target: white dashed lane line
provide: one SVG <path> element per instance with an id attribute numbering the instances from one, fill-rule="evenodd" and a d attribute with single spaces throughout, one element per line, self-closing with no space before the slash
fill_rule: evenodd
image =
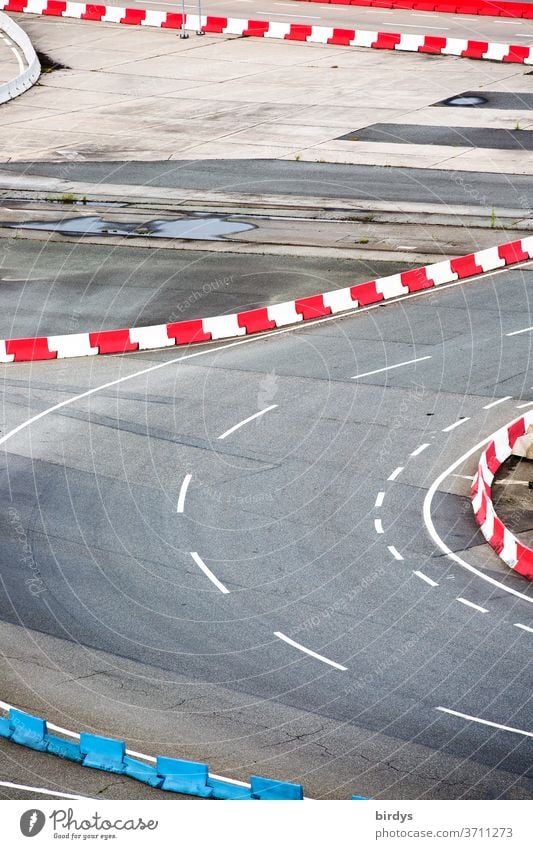
<path id="1" fill-rule="evenodd" d="M 404 468 L 403 466 L 399 466 L 394 470 L 388 478 L 387 481 L 392 481 L 396 480 L 403 470 Z"/>
<path id="2" fill-rule="evenodd" d="M 394 558 L 395 559 L 399 561 L 403 561 L 404 559 L 402 555 L 400 553 L 394 546 L 390 545 L 389 547 L 388 545 L 388 550 Z"/>
<path id="3" fill-rule="evenodd" d="M 456 600 L 465 605 L 480 612 L 485 613 L 490 612 L 486 609 L 462 597 L 458 597 Z"/>
<path id="4" fill-rule="evenodd" d="M 512 396 L 507 396 L 500 398 L 493 401 L 483 406 L 483 409 L 486 410 L 490 409 L 500 404 L 506 402 L 504 401 L 512 400 Z"/>
<path id="5" fill-rule="evenodd" d="M 425 582 L 432 587 L 437 587 L 438 583 L 434 581 L 423 573 L 421 571 L 413 570 L 413 574 L 414 574 Z"/>
<path id="6" fill-rule="evenodd" d="M 421 445 L 410 454 L 411 457 L 415 457 L 419 455 L 431 445 L 429 443 L 425 443 Z"/>
<path id="7" fill-rule="evenodd" d="M 250 422 L 254 420 L 263 415 L 269 411 L 277 408 L 278 404 L 273 404 L 244 419 L 244 420 L 233 426 L 218 437 L 219 440 L 223 440 L 240 428 Z"/>
<path id="8" fill-rule="evenodd" d="M 448 426 L 442 429 L 442 433 L 446 433 L 450 432 L 458 427 L 464 423 L 470 420 L 470 417 L 461 417 L 460 419 Z"/>
<path id="9" fill-rule="evenodd" d="M 274 632 L 274 635 L 288 644 L 308 655 L 329 665 L 341 671 L 347 671 L 346 667 L 319 654 L 294 641 L 290 638 L 280 632 Z"/>
<path id="10" fill-rule="evenodd" d="M 517 405 L 516 409 L 523 409 L 532 405 L 533 405 L 533 401 L 530 401 Z"/>
<path id="11" fill-rule="evenodd" d="M 184 513 L 185 500 L 189 484 L 192 478 L 192 474 L 187 474 L 184 479 L 181 486 L 177 506 L 177 513 Z"/>
<path id="12" fill-rule="evenodd" d="M 376 499 L 375 504 L 375 508 L 380 508 L 383 504 L 383 503 L 385 497 L 385 493 L 384 491 L 380 491 L 377 496 Z"/>
<path id="13" fill-rule="evenodd" d="M 514 627 L 516 627 L 525 631 L 533 634 L 533 628 L 528 626 L 521 623 L 514 623 Z"/>
<path id="14" fill-rule="evenodd" d="M 381 373 L 426 360 L 431 359 L 430 355 L 418 358 L 407 361 L 402 362 L 378 369 L 363 373 L 352 376 L 353 380 Z"/>
<path id="15" fill-rule="evenodd" d="M 473 722 L 508 732 L 517 734 L 528 737 L 533 737 L 533 732 L 528 731 L 504 725 L 460 712 L 440 706 L 435 710 L 454 716 Z"/>
<path id="16" fill-rule="evenodd" d="M 195 562 L 201 570 L 218 589 L 224 594 L 229 594 L 229 590 L 225 587 L 211 571 L 203 561 L 197 552 L 191 552 L 191 556 Z"/>
<path id="17" fill-rule="evenodd" d="M 383 534 L 384 532 L 382 521 L 381 519 L 375 519 L 374 522 L 374 526 L 377 534 Z"/>
<path id="18" fill-rule="evenodd" d="M 533 326 L 528 326 L 528 327 L 517 330 L 506 334 L 506 337 L 511 337 L 525 333 L 533 330 Z"/>

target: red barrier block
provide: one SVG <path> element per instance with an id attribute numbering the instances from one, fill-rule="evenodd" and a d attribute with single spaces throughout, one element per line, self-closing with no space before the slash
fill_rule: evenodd
<path id="1" fill-rule="evenodd" d="M 132 8 L 126 8 L 124 17 L 120 21 L 121 24 L 134 25 L 140 25 L 142 21 L 146 18 L 146 10 L 142 9 Z"/>
<path id="2" fill-rule="evenodd" d="M 393 0 L 392 8 L 397 9 L 409 10 L 413 9 L 417 5 L 415 0 Z"/>
<path id="3" fill-rule="evenodd" d="M 353 300 L 357 300 L 360 306 L 364 306 L 384 300 L 384 294 L 376 291 L 376 281 L 370 281 L 350 287 L 350 293 Z"/>
<path id="4" fill-rule="evenodd" d="M 331 314 L 331 309 L 327 306 L 325 306 L 322 295 L 317 295 L 299 299 L 295 301 L 295 311 L 303 316 L 303 320 L 307 320 Z"/>
<path id="5" fill-rule="evenodd" d="M 263 37 L 265 32 L 268 31 L 270 24 L 268 21 L 264 21 L 248 20 L 248 28 L 243 31 L 243 36 Z"/>
<path id="6" fill-rule="evenodd" d="M 410 292 L 414 292 L 433 287 L 435 285 L 433 280 L 428 279 L 426 270 L 423 266 L 400 274 L 402 284 L 408 287 Z"/>
<path id="7" fill-rule="evenodd" d="M 494 442 L 490 442 L 485 451 L 486 462 L 489 469 L 494 475 L 502 463 L 497 459 L 495 446 Z"/>
<path id="8" fill-rule="evenodd" d="M 519 542 L 517 544 L 517 564 L 514 568 L 514 571 L 530 580 L 533 580 L 533 551 L 526 546 Z"/>
<path id="9" fill-rule="evenodd" d="M 203 31 L 208 32 L 220 33 L 227 27 L 228 23 L 228 19 L 223 17 L 209 16 L 208 15 L 206 24 L 202 27 Z"/>
<path id="10" fill-rule="evenodd" d="M 434 2 L 430 2 L 426 3 L 424 2 L 420 2 L 416 4 L 416 9 L 422 11 L 435 11 L 436 7 L 436 3 Z"/>
<path id="11" fill-rule="evenodd" d="M 331 37 L 327 41 L 328 44 L 336 44 L 348 46 L 355 36 L 355 30 L 352 29 L 350 30 L 339 28 L 333 28 L 333 32 Z"/>
<path id="12" fill-rule="evenodd" d="M 182 15 L 177 13 L 167 13 L 165 21 L 161 25 L 162 28 L 181 29 L 183 24 Z"/>
<path id="13" fill-rule="evenodd" d="M 123 353 L 138 350 L 138 343 L 132 343 L 129 335 L 130 329 L 121 329 L 119 330 L 103 331 L 89 334 L 90 343 L 91 347 L 98 347 L 100 354 Z"/>
<path id="14" fill-rule="evenodd" d="M 508 434 L 509 444 L 512 448 L 514 444 L 518 438 L 525 434 L 526 430 L 524 417 L 521 417 L 507 428 Z"/>
<path id="15" fill-rule="evenodd" d="M 371 47 L 378 49 L 395 49 L 395 45 L 401 41 L 401 35 L 396 33 L 378 32 L 376 41 L 372 43 Z"/>
<path id="16" fill-rule="evenodd" d="M 494 522 L 493 534 L 489 541 L 490 546 L 499 554 L 503 548 L 503 541 L 504 537 L 505 527 L 500 519 L 495 515 Z"/>
<path id="17" fill-rule="evenodd" d="M 479 59 L 487 51 L 489 42 L 484 41 L 467 40 L 468 47 L 460 54 L 464 57 L 475 58 Z"/>
<path id="18" fill-rule="evenodd" d="M 503 58 L 503 62 L 523 63 L 525 59 L 530 57 L 531 53 L 531 48 L 526 46 L 520 45 L 510 45 L 509 53 Z"/>
<path id="19" fill-rule="evenodd" d="M 85 8 L 85 12 L 81 16 L 81 20 L 89 20 L 100 21 L 102 17 L 106 14 L 107 8 L 106 6 L 100 5 L 87 4 Z"/>
<path id="20" fill-rule="evenodd" d="M 480 6 L 478 13 L 478 15 L 483 16 L 490 16 L 494 17 L 498 16 L 498 12 L 488 4 L 485 4 Z"/>
<path id="21" fill-rule="evenodd" d="M 57 358 L 57 352 L 52 352 L 49 350 L 47 337 L 37 337 L 33 338 L 23 338 L 6 340 L 5 345 L 7 355 L 14 355 L 14 362 L 44 360 L 53 359 Z"/>
<path id="22" fill-rule="evenodd" d="M 46 8 L 42 12 L 43 16 L 61 16 L 66 9 L 67 4 L 61 0 L 48 0 Z"/>
<path id="23" fill-rule="evenodd" d="M 371 0 L 370 6 L 378 8 L 385 8 L 389 9 L 393 7 L 393 3 L 392 0 Z"/>
<path id="24" fill-rule="evenodd" d="M 435 11 L 443 13 L 452 13 L 452 14 L 457 12 L 457 4 L 439 4 L 441 3 L 435 5 Z"/>
<path id="25" fill-rule="evenodd" d="M 488 495 L 484 494 L 481 499 L 480 507 L 478 511 L 475 515 L 475 519 L 477 523 L 481 526 L 485 522 L 487 513 L 487 496 Z"/>
<path id="26" fill-rule="evenodd" d="M 522 12 L 521 17 L 527 19 L 532 19 L 533 17 L 533 5 L 529 5 L 524 8 Z"/>
<path id="27" fill-rule="evenodd" d="M 447 41 L 447 37 L 435 36 L 425 36 L 424 44 L 418 48 L 418 52 L 424 53 L 439 54 L 446 45 Z"/>
<path id="28" fill-rule="evenodd" d="M 464 256 L 450 260 L 450 265 L 453 272 L 457 273 L 460 279 L 469 277 L 478 274 L 483 273 L 483 269 L 476 264 L 474 254 Z"/>
<path id="29" fill-rule="evenodd" d="M 457 11 L 458 13 L 470 15 L 479 15 L 479 5 L 475 6 L 476 5 L 467 5 L 463 6 L 458 4 Z"/>
<path id="30" fill-rule="evenodd" d="M 28 0 L 9 0 L 9 3 L 3 7 L 3 11 L 19 12 L 23 12 L 25 10 Z"/>
<path id="31" fill-rule="evenodd" d="M 177 345 L 187 344 L 191 343 L 207 341 L 211 341 L 211 333 L 205 333 L 203 329 L 203 323 L 201 319 L 171 323 L 167 325 L 167 333 L 169 338 L 174 338 Z"/>
<path id="32" fill-rule="evenodd" d="M 309 25 L 291 24 L 290 27 L 290 32 L 283 37 L 287 40 L 291 40 L 304 41 L 312 34 L 313 27 Z"/>
<path id="33" fill-rule="evenodd" d="M 246 328 L 246 333 L 249 334 L 260 332 L 276 328 L 276 323 L 269 318 L 267 308 L 260 308 L 248 311 L 238 314 L 238 326 Z"/>
<path id="34" fill-rule="evenodd" d="M 523 251 L 521 241 L 521 239 L 513 242 L 498 246 L 498 255 L 505 260 L 506 265 L 512 264 L 518 262 L 529 260 L 529 254 Z"/>

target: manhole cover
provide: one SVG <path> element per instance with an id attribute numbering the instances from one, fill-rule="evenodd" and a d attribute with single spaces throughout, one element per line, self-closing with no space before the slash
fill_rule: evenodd
<path id="1" fill-rule="evenodd" d="M 446 99 L 442 103 L 447 106 L 470 107 L 481 105 L 487 103 L 487 98 L 478 95 L 462 94 Z"/>

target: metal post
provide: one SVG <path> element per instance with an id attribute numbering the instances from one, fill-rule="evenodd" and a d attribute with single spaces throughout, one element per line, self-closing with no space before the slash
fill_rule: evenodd
<path id="1" fill-rule="evenodd" d="M 204 32 L 201 28 L 201 0 L 198 0 L 198 28 L 196 32 L 197 37 L 198 36 L 202 36 L 206 34 Z"/>
<path id="2" fill-rule="evenodd" d="M 182 0 L 182 26 L 180 36 L 180 38 L 184 39 L 189 38 L 189 36 L 185 29 L 185 0 Z"/>

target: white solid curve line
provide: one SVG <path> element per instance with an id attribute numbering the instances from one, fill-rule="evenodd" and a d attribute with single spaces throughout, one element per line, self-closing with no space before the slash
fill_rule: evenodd
<path id="1" fill-rule="evenodd" d="M 218 437 L 219 441 L 224 439 L 243 426 L 253 420 L 263 415 L 269 411 L 273 409 L 277 408 L 278 404 L 273 404 L 261 410 L 245 419 L 232 427 L 226 431 Z"/>
<path id="2" fill-rule="evenodd" d="M 192 474 L 186 474 L 181 486 L 177 506 L 177 513 L 184 513 L 185 500 L 189 484 L 192 478 Z"/>
<path id="3" fill-rule="evenodd" d="M 512 396 L 507 396 L 500 398 L 493 401 L 483 406 L 483 409 L 487 410 L 492 408 L 508 400 L 512 400 Z"/>
<path id="4" fill-rule="evenodd" d="M 462 597 L 458 597 L 456 600 L 464 605 L 483 613 L 489 613 L 488 609 L 482 607 Z"/>
<path id="5" fill-rule="evenodd" d="M 525 333 L 530 331 L 533 330 L 533 326 L 531 326 L 515 331 L 506 334 L 507 337 L 510 337 Z"/>
<path id="6" fill-rule="evenodd" d="M 377 508 L 382 507 L 385 496 L 385 492 L 384 491 L 380 491 L 377 496 L 376 499 L 374 507 Z"/>
<path id="7" fill-rule="evenodd" d="M 533 633 L 533 628 L 523 624 L 519 623 L 514 623 L 514 626 L 527 632 L 532 633 Z"/>
<path id="8" fill-rule="evenodd" d="M 375 519 L 374 521 L 374 525 L 376 533 L 381 534 L 385 533 L 384 532 L 381 519 Z"/>
<path id="9" fill-rule="evenodd" d="M 470 417 L 463 417 L 458 420 L 450 425 L 442 429 L 442 432 L 446 433 L 451 431 L 453 430 L 467 421 L 470 420 Z"/>
<path id="10" fill-rule="evenodd" d="M 274 635 L 288 644 L 296 648 L 314 658 L 342 671 L 347 671 L 346 667 L 319 654 L 294 641 L 290 638 L 280 632 L 274 632 Z"/>
<path id="11" fill-rule="evenodd" d="M 227 594 L 230 592 L 218 579 L 211 571 L 203 561 L 197 552 L 191 552 L 191 556 L 195 562 L 201 570 L 209 579 L 222 593 Z"/>
<path id="12" fill-rule="evenodd" d="M 403 471 L 404 467 L 400 466 L 395 469 L 387 479 L 387 481 L 393 481 L 397 479 L 397 478 L 401 473 Z"/>
<path id="13" fill-rule="evenodd" d="M 435 710 L 451 715 L 484 725 L 509 732 L 518 734 L 529 737 L 533 737 L 533 732 L 531 732 L 493 722 L 469 715 L 440 706 Z"/>
<path id="14" fill-rule="evenodd" d="M 426 448 L 430 446 L 430 444 L 429 443 L 425 443 L 421 445 L 410 454 L 411 457 L 415 457 L 422 453 Z"/>
<path id="15" fill-rule="evenodd" d="M 423 518 L 428 532 L 433 541 L 446 556 L 465 569 L 481 578 L 487 582 L 516 597 L 523 599 L 529 603 L 533 603 L 533 598 L 507 586 L 472 566 L 449 548 L 436 531 L 431 514 L 432 503 L 439 486 L 456 468 L 464 463 L 470 456 L 478 451 L 494 438 L 496 431 L 482 440 L 462 455 L 452 464 L 439 475 L 431 485 L 426 494 L 423 505 Z"/>
<path id="16" fill-rule="evenodd" d="M 384 368 L 378 369 L 364 373 L 361 373 L 351 377 L 351 379 L 356 379 L 380 373 L 399 368 L 404 366 L 433 358 L 429 355 L 423 357 L 417 358 L 392 365 Z"/>
<path id="17" fill-rule="evenodd" d="M 33 792 L 39 794 L 52 796 L 58 798 L 75 800 L 82 799 L 90 799 L 91 797 L 66 793 L 45 788 L 38 788 L 31 786 L 0 780 L 0 786 Z"/>
<path id="18" fill-rule="evenodd" d="M 388 549 L 389 551 L 395 559 L 399 561 L 403 561 L 404 559 L 402 555 L 400 553 L 394 546 L 390 545 L 389 544 Z"/>
<path id="19" fill-rule="evenodd" d="M 421 579 L 431 586 L 433 587 L 437 587 L 438 583 L 434 581 L 423 573 L 421 571 L 413 570 L 413 574 L 414 574 Z"/>

